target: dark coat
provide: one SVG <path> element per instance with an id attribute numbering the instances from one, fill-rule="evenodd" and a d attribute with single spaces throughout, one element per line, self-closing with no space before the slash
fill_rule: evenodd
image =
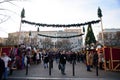
<path id="1" fill-rule="evenodd" d="M 93 63 L 95 67 L 98 63 L 98 54 L 96 52 L 93 56 Z"/>
<path id="2" fill-rule="evenodd" d="M 48 63 L 49 62 L 49 58 L 47 52 L 44 56 L 44 63 Z"/>
<path id="3" fill-rule="evenodd" d="M 49 62 L 53 62 L 54 56 L 52 52 L 49 52 L 48 56 L 49 60 Z"/>
<path id="4" fill-rule="evenodd" d="M 4 61 L 0 58 L 0 80 L 1 80 L 3 74 L 5 70 L 5 65 Z"/>
<path id="5" fill-rule="evenodd" d="M 59 63 L 64 64 L 66 64 L 66 55 L 65 54 L 61 54 L 60 56 L 60 60 Z"/>
<path id="6" fill-rule="evenodd" d="M 4 61 L 0 58 L 0 72 L 4 72 L 5 70 L 5 65 Z"/>
<path id="7" fill-rule="evenodd" d="M 71 56 L 72 61 L 75 61 L 77 57 L 78 56 L 74 53 L 72 53 Z"/>

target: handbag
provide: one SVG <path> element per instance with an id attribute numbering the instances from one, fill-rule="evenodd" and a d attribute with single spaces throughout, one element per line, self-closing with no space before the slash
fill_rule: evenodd
<path id="1" fill-rule="evenodd" d="M 58 64 L 58 68 L 60 71 L 61 67 L 61 66 L 62 65 Z"/>

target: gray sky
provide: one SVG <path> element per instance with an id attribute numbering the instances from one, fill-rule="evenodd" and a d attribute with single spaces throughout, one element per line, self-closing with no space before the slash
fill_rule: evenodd
<path id="1" fill-rule="evenodd" d="M 22 1 L 24 0 L 19 0 L 17 1 L 13 1 L 10 3 L 6 2 L 4 3 L 0 3 L 0 9 L 7 9 L 5 10 L 0 10 L 0 19 L 4 19 L 4 20 L 8 19 L 8 20 L 0 24 L 0 37 L 7 37 L 8 35 L 7 33 L 19 31 L 20 23 L 20 14 L 23 7 L 24 7 L 25 11 L 25 20 L 27 20 L 33 22 L 51 24 L 67 24 L 82 23 L 90 21 L 99 19 L 97 15 L 97 11 L 98 7 L 100 7 L 102 11 L 103 17 L 103 25 L 104 29 L 107 28 L 120 28 L 120 23 L 119 19 L 120 15 L 120 0 L 28 0 Z M 37 30 L 37 27 L 26 24 L 22 24 L 22 31 L 28 31 Z M 92 25 L 95 35 L 97 35 L 101 30 L 100 24 L 101 23 Z M 46 30 L 61 30 L 64 28 L 55 28 L 49 27 L 51 28 L 46 27 L 44 28 L 40 27 L 40 29 L 41 31 Z M 87 26 L 84 27 L 87 29 Z M 0 2 L 2 1 L 4 0 L 0 0 Z M 83 27 L 78 27 L 81 28 Z"/>

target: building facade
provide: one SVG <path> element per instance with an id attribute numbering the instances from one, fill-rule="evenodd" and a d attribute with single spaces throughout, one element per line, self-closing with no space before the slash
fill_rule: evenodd
<path id="1" fill-rule="evenodd" d="M 107 46 L 113 46 L 118 47 L 116 46 L 120 47 L 120 29 L 104 29 L 103 33 L 104 35 L 104 45 Z M 101 31 L 98 36 L 98 41 L 101 42 L 102 42 L 102 40 Z"/>
<path id="2" fill-rule="evenodd" d="M 12 41 L 8 43 L 13 43 L 14 41 L 14 44 L 21 43 L 25 43 L 23 44 L 37 46 L 40 48 L 44 48 L 45 46 L 49 48 L 50 48 L 50 45 L 44 45 L 42 44 L 45 43 L 48 39 L 49 43 L 50 44 L 51 42 L 51 46 L 54 47 L 55 47 L 56 43 L 60 41 L 65 40 L 70 41 L 68 42 L 72 45 L 68 46 L 71 47 L 72 50 L 78 50 L 82 47 L 83 43 L 83 41 L 82 36 L 70 38 L 55 38 L 45 37 L 48 36 L 55 36 L 53 37 L 62 36 L 60 37 L 72 36 L 76 35 L 81 34 L 81 29 L 77 30 L 79 29 L 74 30 L 76 29 L 71 30 L 73 29 L 66 29 L 68 30 L 54 31 L 38 31 L 40 32 L 34 31 L 25 31 L 20 33 L 20 37 L 19 38 L 19 34 L 18 32 L 10 33 L 9 32 L 8 39 L 10 41 Z M 46 35 L 44 36 L 40 36 L 42 35 Z M 40 34 L 41 34 L 41 35 L 37 35 Z"/>

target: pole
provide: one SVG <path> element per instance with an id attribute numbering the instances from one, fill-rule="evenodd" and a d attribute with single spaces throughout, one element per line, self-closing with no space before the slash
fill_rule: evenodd
<path id="1" fill-rule="evenodd" d="M 102 18 L 100 18 L 101 22 L 101 26 L 102 34 L 101 32 L 102 36 L 102 41 L 104 47 L 104 34 L 103 25 Z"/>
<path id="2" fill-rule="evenodd" d="M 105 62 L 104 63 L 104 68 L 106 72 L 106 63 L 104 50 L 104 45 L 105 47 L 104 40 L 104 33 L 103 26 L 102 17 L 100 17 L 101 23 L 102 34 L 102 38 L 103 48 L 103 53 Z"/>
<path id="3" fill-rule="evenodd" d="M 98 64 L 96 67 L 96 76 L 98 76 Z"/>
<path id="4" fill-rule="evenodd" d="M 49 74 L 51 77 L 51 61 L 49 61 Z"/>
<path id="5" fill-rule="evenodd" d="M 28 63 L 27 61 L 26 70 L 26 75 L 28 75 Z"/>
<path id="6" fill-rule="evenodd" d="M 98 61 L 97 59 L 96 66 L 96 76 L 98 76 Z"/>
<path id="7" fill-rule="evenodd" d="M 39 27 L 38 26 L 37 35 L 37 49 L 39 46 L 39 39 L 38 35 L 39 31 Z"/>
<path id="8" fill-rule="evenodd" d="M 75 76 L 75 60 L 73 60 L 73 76 Z"/>
<path id="9" fill-rule="evenodd" d="M 18 40 L 18 44 L 20 44 L 21 36 L 21 31 L 22 21 L 21 23 L 22 19 L 23 18 L 21 18 L 19 31 Z"/>

